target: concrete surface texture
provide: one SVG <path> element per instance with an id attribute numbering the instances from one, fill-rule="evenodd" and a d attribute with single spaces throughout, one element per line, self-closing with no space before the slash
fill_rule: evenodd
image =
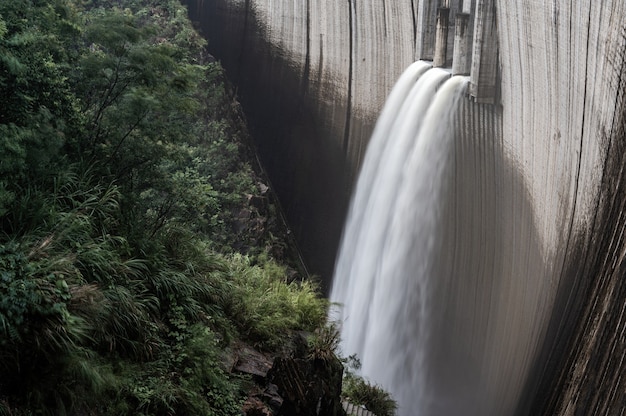
<path id="1" fill-rule="evenodd" d="M 489 386 L 496 386 L 506 375 L 507 354 L 500 356 L 503 343 L 524 356 L 524 370 L 510 377 L 521 386 L 512 393 L 510 414 L 606 415 L 623 412 L 626 387 L 624 377 L 625 338 L 624 228 L 626 131 L 626 3 L 622 0 L 550 0 L 478 0 L 449 2 L 451 22 L 455 12 L 471 12 L 473 37 L 470 92 L 473 96 L 462 101 L 455 125 L 461 158 L 456 172 L 467 172 L 455 182 L 462 191 L 455 197 L 473 211 L 465 217 L 471 223 L 455 229 L 472 235 L 465 240 L 472 248 L 461 249 L 475 282 L 479 276 L 499 286 L 492 309 L 480 310 L 479 315 L 507 311 L 509 318 L 482 322 L 494 344 L 474 343 L 481 348 L 485 374 L 497 374 Z M 241 94 L 261 156 L 312 269 L 328 280 L 331 272 L 348 203 L 375 121 L 391 88 L 404 69 L 417 59 L 433 59 L 436 50 L 437 0 L 336 1 L 332 0 L 188 0 L 191 16 L 201 22 L 215 56 L 222 61 Z M 472 246 L 481 242 L 499 254 L 497 273 L 485 277 L 483 266 L 473 264 L 483 253 Z M 447 324 L 455 328 L 467 307 L 447 312 Z M 454 30 L 447 34 L 448 60 L 453 58 Z M 470 290 L 462 284 L 450 297 L 455 298 Z"/>

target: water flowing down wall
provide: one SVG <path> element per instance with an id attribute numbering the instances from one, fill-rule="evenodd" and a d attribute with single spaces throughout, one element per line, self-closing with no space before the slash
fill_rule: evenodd
<path id="1" fill-rule="evenodd" d="M 371 300 L 364 295 L 369 272 L 363 263 L 355 266 L 364 280 L 347 284 L 344 314 L 347 349 L 352 339 L 368 339 L 356 348 L 363 356 L 364 371 L 393 386 L 406 409 L 418 396 L 423 414 L 444 414 L 466 404 L 475 414 L 618 415 L 624 404 L 624 338 L 626 285 L 624 281 L 625 132 L 626 4 L 621 0 L 592 1 L 480 0 L 448 2 L 454 11 L 471 11 L 473 41 L 469 97 L 460 97 L 450 122 L 451 132 L 435 200 L 428 209 L 407 198 L 397 205 L 424 215 L 437 213 L 433 244 L 439 247 L 424 259 L 424 231 L 417 232 L 407 249 L 406 268 L 444 268 L 428 274 L 446 276 L 429 287 L 431 303 L 415 301 L 425 293 L 409 279 L 404 289 L 379 283 Z M 403 70 L 417 60 L 435 58 L 437 1 L 419 0 L 376 1 L 206 0 L 191 2 L 190 10 L 204 25 L 213 53 L 223 62 L 240 91 L 261 154 L 305 254 L 315 270 L 330 275 L 350 192 L 360 168 L 369 162 L 364 153 L 385 99 Z M 430 325 L 439 329 L 425 341 L 416 336 L 424 327 L 385 325 L 394 335 L 368 331 L 367 322 L 392 318 L 374 312 L 381 308 L 396 309 L 393 316 L 424 317 L 428 313 Z M 375 352 L 411 356 L 417 362 L 413 368 L 391 362 L 392 371 L 380 368 Z M 396 377 L 430 382 L 404 393 Z M 448 33 L 446 48 L 465 42 Z M 381 262 L 384 278 L 392 279 L 396 274 Z M 410 296 L 413 302 L 397 303 L 398 296 Z M 362 244 L 382 244 L 369 235 Z M 485 404 L 488 397 L 500 397 L 497 403 Z"/>
<path id="2" fill-rule="evenodd" d="M 337 267 L 331 300 L 344 305 L 336 318 L 342 321 L 345 352 L 357 354 L 363 360 L 363 373 L 394 393 L 401 406 L 400 415 L 504 415 L 518 412 L 542 349 L 555 298 L 554 279 L 547 275 L 532 204 L 517 165 L 507 158 L 502 147 L 501 113 L 492 106 L 471 103 L 460 87 L 469 81 L 439 69 L 431 69 L 412 84 L 405 81 L 422 67 L 419 63 L 406 71 L 391 95 L 374 132 L 356 188 Z"/>

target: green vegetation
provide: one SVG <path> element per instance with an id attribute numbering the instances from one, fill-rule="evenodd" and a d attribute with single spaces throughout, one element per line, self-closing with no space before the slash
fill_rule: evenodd
<path id="1" fill-rule="evenodd" d="M 360 369 L 361 364 L 356 356 L 350 356 L 345 360 L 347 365 L 342 386 L 342 396 L 351 403 L 357 405 L 361 405 L 373 413 L 378 416 L 394 416 L 398 406 L 389 393 L 379 386 L 373 385 L 362 377 L 356 374 L 355 371 Z"/>
<path id="2" fill-rule="evenodd" d="M 310 358 L 330 362 L 337 359 L 342 362 L 344 368 L 341 395 L 342 399 L 354 404 L 363 406 L 377 416 L 394 416 L 398 407 L 397 403 L 390 394 L 381 387 L 372 384 L 357 373 L 361 366 L 361 362 L 355 354 L 346 358 L 337 356 L 340 342 L 340 333 L 337 323 L 330 322 L 318 328 L 309 339 L 308 349 Z"/>
<path id="3" fill-rule="evenodd" d="M 261 176 L 251 167 L 240 110 L 225 83 L 221 67 L 207 59 L 204 42 L 189 24 L 185 11 L 176 0 L 16 0 L 0 2 L 0 263 L 0 414 L 14 415 L 239 415 L 243 382 L 222 369 L 223 351 L 236 339 L 266 350 L 278 348 L 290 330 L 312 331 L 324 325 L 327 305 L 314 283 L 294 280 L 279 255 L 285 248 L 271 214 L 273 206 L 264 193 Z"/>
<path id="4" fill-rule="evenodd" d="M 324 361 L 330 361 L 334 359 L 339 359 L 337 352 L 339 348 L 340 338 L 340 333 L 337 325 L 333 323 L 330 323 L 317 329 L 311 338 L 309 338 L 308 348 L 311 358 Z"/>

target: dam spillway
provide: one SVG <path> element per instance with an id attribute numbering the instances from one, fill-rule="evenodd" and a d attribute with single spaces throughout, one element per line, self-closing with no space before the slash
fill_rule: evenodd
<path id="1" fill-rule="evenodd" d="M 616 0 L 600 2 L 555 0 L 550 2 L 493 0 L 477 2 L 449 2 L 457 11 L 480 6 L 493 17 L 480 33 L 489 43 L 497 39 L 498 53 L 495 65 L 473 59 L 472 66 L 485 64 L 482 78 L 470 81 L 470 93 L 473 85 L 494 86 L 494 105 L 481 99 L 460 100 L 457 125 L 462 126 L 460 143 L 473 143 L 465 163 L 474 185 L 459 188 L 457 197 L 472 206 L 475 230 L 488 247 L 495 245 L 485 235 L 498 235 L 507 251 L 525 253 L 505 265 L 513 277 L 525 274 L 547 283 L 555 296 L 545 323 L 545 342 L 529 375 L 535 383 L 524 388 L 524 401 L 529 406 L 519 414 L 578 414 L 593 415 L 616 414 L 623 410 L 624 330 L 623 236 L 624 220 L 625 86 L 626 3 Z M 326 275 L 330 274 L 350 190 L 363 163 L 366 146 L 386 96 L 404 69 L 418 59 L 433 60 L 438 1 L 404 0 L 372 2 L 223 0 L 189 2 L 191 12 L 204 24 L 214 54 L 221 60 L 238 86 L 261 152 L 306 256 Z M 481 212 L 489 206 L 499 207 L 493 218 L 500 231 L 481 227 Z M 497 295 L 498 300 L 531 302 L 531 298 L 518 298 Z M 472 260 L 474 248 L 467 248 L 467 258 Z M 490 136 L 495 147 L 484 147 Z M 450 48 L 457 42 L 448 38 Z"/>
<path id="2" fill-rule="evenodd" d="M 555 279 L 546 275 L 532 208 L 516 167 L 505 156 L 493 106 L 472 104 L 456 85 L 466 86 L 470 77 L 450 77 L 449 71 L 433 69 L 413 80 L 427 64 L 420 61 L 407 69 L 388 99 L 373 134 L 356 187 L 339 257 L 330 301 L 342 305 L 333 316 L 341 324 L 344 354 L 356 354 L 363 362 L 362 374 L 391 391 L 400 404 L 399 415 L 505 415 L 518 413 L 526 385 L 539 358 L 556 295 Z M 479 140 L 464 121 L 469 111 L 496 129 L 483 129 Z"/>

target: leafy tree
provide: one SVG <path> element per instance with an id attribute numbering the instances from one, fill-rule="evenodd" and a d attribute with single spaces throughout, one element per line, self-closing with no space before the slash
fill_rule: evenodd
<path id="1" fill-rule="evenodd" d="M 289 330 L 313 330 L 324 323 L 326 306 L 315 284 L 287 278 L 288 270 L 264 252 L 277 238 L 264 230 L 271 206 L 251 165 L 239 108 L 226 86 L 220 64 L 208 62 L 203 41 L 186 18 L 186 12 L 177 0 L 18 0 L 0 3 L 0 154 L 0 414 L 63 414 L 134 415 L 190 414 L 239 415 L 242 383 L 221 368 L 220 352 L 235 338 L 265 348 L 276 348 Z"/>
<path id="2" fill-rule="evenodd" d="M 12 210 L 17 193 L 30 186 L 38 186 L 45 182 L 63 161 L 60 152 L 66 137 L 81 123 L 75 96 L 65 81 L 71 58 L 66 51 L 71 49 L 71 40 L 78 32 L 78 27 L 74 24 L 71 9 L 61 1 L 36 3 L 25 0 L 0 3 L 0 94 L 3 98 L 0 105 L 0 218 Z M 5 219 L 3 228 L 10 226 Z"/>

